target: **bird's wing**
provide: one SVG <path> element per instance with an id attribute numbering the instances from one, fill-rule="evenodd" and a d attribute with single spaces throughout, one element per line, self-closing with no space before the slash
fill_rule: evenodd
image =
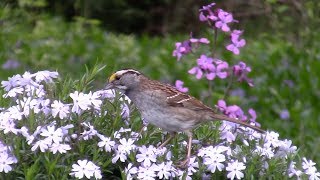
<path id="1" fill-rule="evenodd" d="M 162 92 L 165 92 L 166 97 L 166 101 L 169 106 L 176 107 L 183 107 L 187 108 L 191 110 L 198 111 L 204 111 L 202 110 L 212 111 L 212 109 L 202 103 L 202 102 L 195 98 L 185 93 L 183 93 L 179 91 L 175 88 L 169 85 L 168 85 L 164 88 L 167 88 Z"/>

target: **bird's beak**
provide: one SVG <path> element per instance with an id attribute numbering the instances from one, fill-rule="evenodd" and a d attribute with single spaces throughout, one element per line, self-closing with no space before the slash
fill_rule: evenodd
<path id="1" fill-rule="evenodd" d="M 114 87 L 114 86 L 112 83 L 108 83 L 104 89 L 106 90 L 111 89 L 115 88 Z"/>

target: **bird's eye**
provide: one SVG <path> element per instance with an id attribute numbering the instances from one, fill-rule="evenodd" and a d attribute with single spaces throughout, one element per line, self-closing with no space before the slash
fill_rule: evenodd
<path id="1" fill-rule="evenodd" d="M 120 80 L 120 76 L 116 76 L 115 80 L 116 78 L 116 80 Z"/>

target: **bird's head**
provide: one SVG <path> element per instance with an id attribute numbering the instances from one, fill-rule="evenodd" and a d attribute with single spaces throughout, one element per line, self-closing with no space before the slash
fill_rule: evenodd
<path id="1" fill-rule="evenodd" d="M 105 89 L 117 89 L 122 91 L 126 91 L 135 87 L 139 84 L 141 73 L 135 70 L 131 69 L 123 69 L 125 70 L 120 70 L 112 74 L 109 78 L 107 86 L 106 85 Z"/>

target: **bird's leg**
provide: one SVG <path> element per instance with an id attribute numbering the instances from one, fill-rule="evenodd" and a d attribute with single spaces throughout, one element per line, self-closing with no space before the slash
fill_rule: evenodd
<path id="1" fill-rule="evenodd" d="M 141 136 L 142 136 L 142 134 L 144 130 L 147 126 L 148 125 L 142 125 L 144 126 L 140 129 L 138 137 Z"/>
<path id="2" fill-rule="evenodd" d="M 186 169 L 189 164 L 191 155 L 192 137 L 192 133 L 189 131 L 185 132 L 187 133 L 188 137 L 187 152 L 186 159 L 179 163 L 178 167 L 182 168 L 184 169 L 185 167 Z"/>
<path id="3" fill-rule="evenodd" d="M 170 140 L 174 138 L 176 134 L 175 132 L 170 132 L 170 134 L 169 138 L 162 143 L 158 148 L 162 148 L 167 145 L 170 141 Z"/>

